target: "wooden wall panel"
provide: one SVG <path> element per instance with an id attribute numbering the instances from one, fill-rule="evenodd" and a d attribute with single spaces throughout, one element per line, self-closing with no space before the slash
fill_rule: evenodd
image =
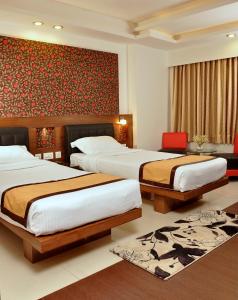
<path id="1" fill-rule="evenodd" d="M 120 118 L 123 118 L 127 120 L 127 129 L 128 131 L 126 143 L 128 147 L 133 147 L 133 120 L 132 115 L 128 114 L 124 115 L 108 115 L 102 116 L 94 115 L 90 116 L 86 115 L 75 115 L 59 117 L 43 117 L 9 118 L 0 118 L 0 127 L 27 127 L 29 131 L 29 149 L 32 154 L 49 152 L 62 151 L 62 160 L 64 160 L 64 126 L 72 124 L 85 124 L 108 123 L 113 123 L 115 131 L 115 138 L 119 140 L 119 130 L 121 125 L 118 124 Z M 36 128 L 46 128 L 49 127 L 54 127 L 55 133 L 55 146 L 52 148 L 37 148 L 36 133 Z"/>

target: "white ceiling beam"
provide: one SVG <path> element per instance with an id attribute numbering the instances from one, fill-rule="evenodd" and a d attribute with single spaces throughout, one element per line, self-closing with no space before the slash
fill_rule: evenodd
<path id="1" fill-rule="evenodd" d="M 149 37 L 157 39 L 163 41 L 171 43 L 177 43 L 177 42 L 172 35 L 165 32 L 149 29 L 151 30 L 146 30 L 139 33 L 135 35 L 136 39 L 141 39 Z"/>
<path id="2" fill-rule="evenodd" d="M 184 32 L 180 33 L 177 33 L 173 35 L 173 39 L 179 42 L 185 41 L 187 40 L 191 40 L 209 35 L 215 33 L 229 33 L 229 32 L 234 30 L 238 30 L 238 21 L 234 21 L 234 22 L 225 23 L 217 25 L 199 29 L 191 31 Z"/>
<path id="3" fill-rule="evenodd" d="M 180 4 L 168 7 L 168 8 L 161 10 L 146 18 L 138 22 L 134 21 L 135 25 L 134 31 L 139 32 L 145 30 L 151 29 L 155 29 L 163 22 L 172 20 L 175 18 L 179 18 L 189 16 L 198 13 L 217 8 L 218 7 L 226 5 L 237 2 L 237 0 L 191 0 Z"/>
<path id="4" fill-rule="evenodd" d="M 150 32 L 150 37 L 151 37 L 165 41 L 172 43 L 176 43 L 178 42 L 174 39 L 173 35 L 169 34 L 169 33 L 156 30 L 151 29 L 149 30 Z"/>

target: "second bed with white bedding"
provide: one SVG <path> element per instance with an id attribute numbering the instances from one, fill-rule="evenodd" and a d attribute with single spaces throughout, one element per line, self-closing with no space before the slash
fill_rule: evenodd
<path id="1" fill-rule="evenodd" d="M 27 230 L 37 236 L 49 234 L 69 229 L 112 216 L 126 212 L 134 208 L 141 207 L 141 199 L 138 182 L 134 180 L 123 180 L 121 181 L 107 184 L 79 191 L 71 192 L 47 197 L 33 203 L 29 211 L 27 222 Z M 31 159 L 20 162 L 0 164 L 0 196 L 8 188 L 24 184 L 35 183 L 69 178 L 79 176 L 85 174 L 85 172 L 59 165 L 51 162 L 35 159 Z M 13 221 L 7 216 L 1 213 L 0 216 L 9 222 L 22 228 L 23 226 Z"/>
<path id="2" fill-rule="evenodd" d="M 83 170 L 93 172 L 100 172 L 129 178 L 138 179 L 140 166 L 144 163 L 151 161 L 167 159 L 181 156 L 182 155 L 168 153 L 151 151 L 136 149 L 129 149 L 125 148 L 124 150 L 108 153 L 104 153 L 87 155 L 82 153 L 73 153 L 70 157 L 71 166 L 80 166 Z M 221 158 L 217 158 L 212 160 L 184 166 L 181 166 L 176 169 L 174 180 L 174 190 L 183 192 L 195 189 L 207 184 L 215 181 L 225 176 L 227 164 L 225 159 Z"/>

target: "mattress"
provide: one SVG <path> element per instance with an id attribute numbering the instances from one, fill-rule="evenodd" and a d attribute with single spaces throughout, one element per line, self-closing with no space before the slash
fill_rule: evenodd
<path id="1" fill-rule="evenodd" d="M 27 228 L 12 220 L 7 216 L 1 213 L 0 217 L 15 225 L 26 229 L 37 236 L 50 234 L 61 231 L 66 230 L 92 222 L 126 212 L 134 208 L 142 207 L 139 185 L 136 180 L 124 180 L 79 191 L 61 194 L 48 197 L 37 201 L 32 204 L 28 214 L 27 224 Z M 0 197 L 6 189 L 17 185 L 55 180 L 63 179 L 82 175 L 86 173 L 78 170 L 63 166 L 47 161 L 35 159 L 30 160 L 0 165 Z"/>
<path id="2" fill-rule="evenodd" d="M 79 166 L 84 170 L 94 172 L 101 172 L 139 180 L 139 171 L 141 164 L 150 161 L 166 159 L 182 156 L 177 154 L 136 149 L 129 149 L 125 148 L 124 150 L 112 153 L 103 153 L 92 155 L 88 155 L 80 153 L 75 153 L 70 156 L 71 166 Z M 217 158 L 212 160 L 195 164 L 178 167 L 176 170 L 174 180 L 174 190 L 183 192 L 195 189 L 221 178 L 225 175 L 227 164 L 226 160 L 222 158 Z"/>

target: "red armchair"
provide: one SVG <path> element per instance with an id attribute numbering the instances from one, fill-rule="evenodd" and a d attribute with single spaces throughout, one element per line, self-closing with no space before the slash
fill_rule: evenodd
<path id="1" fill-rule="evenodd" d="M 238 177 L 238 132 L 235 137 L 234 144 L 234 149 L 233 162 L 230 166 L 229 164 L 229 160 L 228 163 L 228 167 L 226 175 L 229 176 L 234 176 Z"/>
<path id="2" fill-rule="evenodd" d="M 186 151 L 187 146 L 188 142 L 188 137 L 186 132 L 164 132 L 162 136 L 162 149 L 158 150 L 162 152 L 179 153 L 185 153 Z"/>

